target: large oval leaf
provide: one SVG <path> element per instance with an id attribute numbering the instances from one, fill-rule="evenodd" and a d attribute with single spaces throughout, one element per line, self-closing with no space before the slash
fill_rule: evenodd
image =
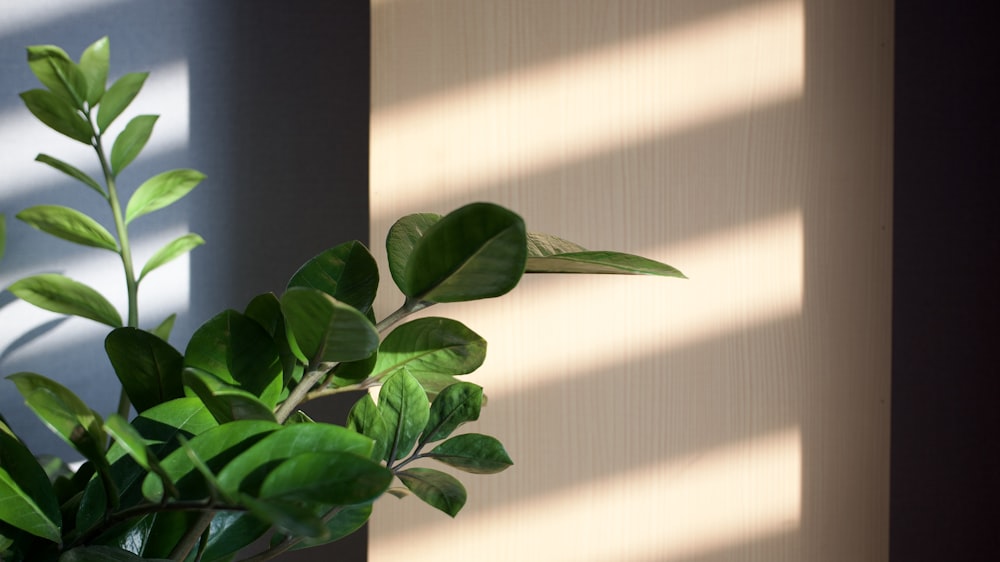
<path id="1" fill-rule="evenodd" d="M 493 437 L 474 433 L 457 435 L 451 438 L 437 446 L 425 455 L 464 471 L 479 474 L 491 474 L 503 471 L 514 464 L 501 443 Z"/>
<path id="2" fill-rule="evenodd" d="M 205 243 L 204 239 L 199 235 L 192 233 L 188 233 L 177 238 L 158 250 L 146 263 L 141 272 L 139 279 L 143 279 L 146 275 L 161 266 L 189 252 L 195 248 Z"/>
<path id="3" fill-rule="evenodd" d="M 482 365 L 486 355 L 487 342 L 480 336 L 456 320 L 438 317 L 426 317 L 401 324 L 388 334 L 380 345 L 375 366 L 372 371 L 374 378 L 384 378 L 405 367 L 419 381 L 437 375 L 458 375 L 470 373 Z"/>
<path id="4" fill-rule="evenodd" d="M 108 37 L 105 36 L 93 43 L 85 49 L 80 58 L 79 69 L 85 77 L 87 85 L 86 100 L 90 107 L 96 106 L 104 92 L 109 69 L 110 47 Z"/>
<path id="5" fill-rule="evenodd" d="M 386 425 L 388 436 L 387 450 L 384 459 L 390 464 L 406 456 L 413 448 L 419 435 L 426 425 L 429 417 L 429 403 L 425 392 L 417 380 L 404 369 L 386 380 L 379 393 L 378 409 Z"/>
<path id="6" fill-rule="evenodd" d="M 524 221 L 518 215 L 498 205 L 487 203 L 473 203 L 450 213 L 429 227 L 410 253 L 404 273 L 404 285 L 401 289 L 410 301 L 423 302 L 457 302 L 500 296 L 514 288 L 523 274 L 527 252 Z"/>
<path id="7" fill-rule="evenodd" d="M 110 158 L 112 173 L 116 176 L 138 156 L 150 138 L 154 126 L 159 116 L 155 115 L 141 115 L 133 118 L 115 140 L 112 146 Z"/>
<path id="8" fill-rule="evenodd" d="M 388 264 L 391 276 L 398 287 L 406 293 L 405 269 L 413 249 L 429 227 L 441 219 L 441 215 L 430 213 L 419 213 L 405 216 L 397 220 L 390 228 L 387 234 L 386 245 Z"/>
<path id="9" fill-rule="evenodd" d="M 29 303 L 49 311 L 83 317 L 117 328 L 123 325 L 118 311 L 103 296 L 88 286 L 58 274 L 40 274 L 19 280 L 7 288 L 10 292 Z"/>
<path id="10" fill-rule="evenodd" d="M 356 455 L 339 452 L 307 452 L 288 458 L 270 472 L 261 485 L 260 498 L 275 499 L 327 506 L 343 506 L 364 503 L 374 500 L 388 489 L 393 477 L 391 472 L 380 464 Z"/>
<path id="11" fill-rule="evenodd" d="M 458 480 L 449 474 L 437 470 L 425 468 L 412 468 L 396 474 L 405 486 L 426 503 L 453 517 L 460 511 L 466 502 L 467 496 L 466 490 Z"/>
<path id="12" fill-rule="evenodd" d="M 58 500 L 46 474 L 27 448 L 12 434 L 7 426 L 0 421 L 0 520 L 34 535 L 58 542 L 60 538 L 60 529 L 62 522 Z"/>
<path id="13" fill-rule="evenodd" d="M 101 99 L 96 120 L 99 130 L 103 133 L 107 128 L 128 106 L 139 92 L 148 76 L 148 73 L 130 73 L 122 76 L 107 90 Z"/>
<path id="14" fill-rule="evenodd" d="M 89 145 L 93 137 L 93 131 L 91 126 L 70 104 L 49 91 L 37 89 L 24 92 L 19 95 L 31 113 L 50 128 L 70 138 Z"/>
<path id="15" fill-rule="evenodd" d="M 368 249 L 359 242 L 355 241 L 336 246 L 325 251 L 311 259 L 296 272 L 288 283 L 288 287 L 307 287 L 319 290 L 342 302 L 350 305 L 365 313 L 369 311 L 375 298 L 379 280 L 377 264 Z"/>
<path id="16" fill-rule="evenodd" d="M 133 404 L 139 412 L 170 400 L 183 397 L 182 371 L 183 367 L 183 356 L 169 344 L 157 336 L 143 330 L 129 327 L 123 327 L 110 332 L 105 341 L 106 352 L 117 375 Z"/>
<path id="17" fill-rule="evenodd" d="M 95 220 L 81 212 L 71 208 L 55 205 L 38 205 L 26 209 L 17 214 L 17 218 L 37 229 L 71 242 L 83 245 L 118 252 L 118 246 L 113 236 L 101 225 Z"/>
<path id="18" fill-rule="evenodd" d="M 147 180 L 139 186 L 128 202 L 124 219 L 128 223 L 139 217 L 170 205 L 185 196 L 205 178 L 203 173 L 191 169 L 175 169 L 157 175 Z"/>
<path id="19" fill-rule="evenodd" d="M 226 383 L 214 375 L 196 368 L 188 367 L 183 372 L 184 385 L 198 396 L 221 425 L 236 420 L 259 420 L 274 421 L 275 417 L 271 406 L 263 402 L 255 395 Z"/>
<path id="20" fill-rule="evenodd" d="M 372 504 L 362 504 L 348 507 L 341 509 L 332 517 L 327 518 L 325 522 L 326 532 L 322 538 L 304 538 L 290 550 L 296 550 L 308 548 L 336 541 L 349 535 L 360 529 L 371 516 Z M 271 545 L 274 546 L 281 543 L 287 536 L 277 532 L 272 538 Z"/>
<path id="21" fill-rule="evenodd" d="M 431 405 L 428 421 L 419 440 L 420 444 L 437 441 L 446 438 L 461 425 L 467 422 L 478 420 L 484 398 L 482 388 L 477 385 L 465 381 L 448 386 L 437 395 Z"/>
<path id="22" fill-rule="evenodd" d="M 301 361 L 310 365 L 326 362 L 354 361 L 366 358 L 374 352 L 379 342 L 378 332 L 366 316 L 351 305 L 345 304 L 318 290 L 302 287 L 292 287 L 281 298 L 281 309 L 284 316 L 292 350 Z"/>
<path id="23" fill-rule="evenodd" d="M 672 266 L 650 259 L 626 253 L 607 251 L 588 251 L 576 244 L 552 235 L 533 233 L 528 233 L 528 255 L 525 273 L 578 273 L 601 274 L 638 274 L 685 278 L 681 272 Z"/>

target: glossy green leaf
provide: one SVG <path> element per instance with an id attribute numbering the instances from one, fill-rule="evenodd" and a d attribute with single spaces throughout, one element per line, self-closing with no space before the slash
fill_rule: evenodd
<path id="1" fill-rule="evenodd" d="M 258 517 L 270 522 L 279 529 L 298 536 L 315 537 L 323 537 L 327 529 L 321 519 L 310 510 L 295 503 L 272 500 L 259 500 L 247 494 L 240 494 L 239 501 L 248 507 L 251 512 Z"/>
<path id="2" fill-rule="evenodd" d="M 86 96 L 87 103 L 92 107 L 98 103 L 104 93 L 109 69 L 110 45 L 107 37 L 103 37 L 93 43 L 85 49 L 80 58 L 79 68 L 85 77 L 87 85 Z"/>
<path id="3" fill-rule="evenodd" d="M 446 438 L 461 425 L 467 422 L 478 420 L 483 402 L 483 391 L 481 387 L 472 383 L 462 382 L 447 387 L 436 396 L 430 408 L 428 421 L 419 440 L 420 444 L 437 441 Z"/>
<path id="4" fill-rule="evenodd" d="M 373 440 L 374 444 L 371 459 L 382 460 L 388 452 L 388 448 L 391 443 L 392 435 L 379 409 L 376 405 L 370 394 L 366 393 L 352 406 L 347 418 L 346 427 L 351 430 L 360 433 Z"/>
<path id="5" fill-rule="evenodd" d="M 413 448 L 419 435 L 426 425 L 429 417 L 429 403 L 424 390 L 418 381 L 404 369 L 386 379 L 379 393 L 378 409 L 386 425 L 389 436 L 385 458 L 390 464 L 406 456 Z"/>
<path id="6" fill-rule="evenodd" d="M 89 145 L 93 137 L 93 131 L 91 125 L 67 102 L 51 92 L 44 90 L 37 89 L 24 92 L 19 95 L 31 113 L 50 128 L 70 138 Z"/>
<path id="7" fill-rule="evenodd" d="M 360 529 L 371 516 L 372 508 L 371 504 L 348 506 L 340 510 L 325 522 L 326 532 L 323 538 L 306 538 L 294 546 L 291 550 L 305 549 L 336 541 L 348 536 Z M 278 532 L 272 538 L 271 545 L 276 546 L 289 537 Z"/>
<path id="8" fill-rule="evenodd" d="M 481 474 L 490 474 L 500 472 L 514 465 L 501 443 L 495 437 L 472 433 L 455 436 L 440 444 L 425 455 L 466 472 Z"/>
<path id="9" fill-rule="evenodd" d="M 210 525 L 206 547 L 202 560 L 209 561 L 225 561 L 232 560 L 231 556 L 252 543 L 267 532 L 271 527 L 270 523 L 259 518 L 248 512 L 234 511 L 220 511 L 215 515 Z"/>
<path id="10" fill-rule="evenodd" d="M 173 482 L 162 468 L 159 460 L 146 441 L 135 427 L 129 424 L 127 420 L 117 414 L 112 414 L 105 422 L 105 430 L 112 436 L 116 443 L 124 449 L 132 459 L 144 469 L 159 476 L 172 496 L 177 497 L 178 493 L 174 486 Z"/>
<path id="11" fill-rule="evenodd" d="M 7 289 L 18 297 L 36 306 L 56 313 L 67 314 L 88 318 L 115 328 L 122 325 L 121 318 L 117 311 L 104 297 L 88 286 L 57 274 L 41 274 L 18 280 Z"/>
<path id="12" fill-rule="evenodd" d="M 260 498 L 300 502 L 330 506 L 341 506 L 371 502 L 387 489 L 392 480 L 393 474 L 382 465 L 360 456 L 339 452 L 307 452 L 288 458 L 272 470 L 263 481 L 260 491 Z"/>
<path id="13" fill-rule="evenodd" d="M 196 394 L 221 425 L 236 420 L 256 420 L 275 421 L 272 407 L 264 403 L 255 395 L 228 384 L 212 374 L 197 368 L 188 367 L 184 369 L 183 376 L 184 385 Z"/>
<path id="14" fill-rule="evenodd" d="M 106 546 L 96 545 L 90 546 L 76 547 L 64 553 L 59 557 L 58 562 L 170 562 L 169 559 L 157 558 L 144 558 L 122 549 Z"/>
<path id="15" fill-rule="evenodd" d="M 205 177 L 201 172 L 189 169 L 175 169 L 157 175 L 147 180 L 137 189 L 128 202 L 124 219 L 128 223 L 141 216 L 163 208 L 172 204 L 186 195 L 200 183 Z"/>
<path id="16" fill-rule="evenodd" d="M 75 109 L 81 109 L 86 98 L 88 89 L 87 78 L 78 66 L 72 60 L 64 50 L 54 45 L 39 45 L 27 47 L 27 58 L 29 66 L 40 82 L 44 85 L 55 95 Z"/>
<path id="17" fill-rule="evenodd" d="M 281 308 L 280 302 L 273 293 L 266 293 L 253 298 L 247 306 L 244 314 L 262 326 L 267 333 L 271 335 L 277 348 L 283 373 L 281 386 L 285 390 L 290 381 L 300 381 L 304 368 L 293 352 L 286 333 L 285 323 Z"/>
<path id="18" fill-rule="evenodd" d="M 115 140 L 112 146 L 110 157 L 111 173 L 116 176 L 123 170 L 139 155 L 151 136 L 153 128 L 159 116 L 155 115 L 141 115 L 133 118 Z"/>
<path id="19" fill-rule="evenodd" d="M 114 329 L 105 339 L 105 348 L 114 370 L 136 409 L 140 412 L 169 400 L 184 396 L 182 380 L 183 358 L 180 352 L 159 337 L 146 331 L 129 327 Z"/>
<path id="20" fill-rule="evenodd" d="M 524 271 L 526 256 L 526 234 L 523 220 L 516 214 L 500 206 L 488 203 L 473 203 L 450 213 L 429 227 L 410 253 L 404 273 L 404 284 L 400 288 L 410 301 L 423 302 L 458 302 L 494 297 L 504 294 L 517 285 Z"/>
<path id="21" fill-rule="evenodd" d="M 456 320 L 438 317 L 425 317 L 399 325 L 386 336 L 380 345 L 375 366 L 372 371 L 374 378 L 383 378 L 405 367 L 415 377 L 422 382 L 425 375 L 459 375 L 474 372 L 485 360 L 487 343 L 483 338 Z"/>
<path id="22" fill-rule="evenodd" d="M 552 235 L 533 233 L 528 233 L 528 256 L 526 264 L 526 273 L 576 273 L 599 274 L 638 274 L 685 278 L 681 272 L 671 266 L 643 257 L 625 253 L 605 251 L 588 251 L 576 244 Z"/>
<path id="23" fill-rule="evenodd" d="M 211 470 L 218 472 L 234 458 L 248 449 L 261 439 L 282 427 L 274 421 L 250 420 L 238 420 L 208 429 L 188 441 L 188 446 Z M 184 450 L 176 449 L 161 460 L 161 466 L 168 479 L 176 483 L 182 498 L 191 498 L 204 497 L 207 493 L 203 479 L 197 474 L 193 462 Z M 153 475 L 147 475 L 142 482 L 142 493 L 149 501 L 158 502 L 162 500 L 164 492 L 161 480 Z"/>
<path id="24" fill-rule="evenodd" d="M 272 433 L 242 453 L 226 466 L 218 475 L 219 484 L 227 494 L 234 495 L 238 492 L 257 493 L 267 473 L 284 460 L 303 453 L 312 452 L 342 452 L 366 457 L 371 454 L 372 444 L 370 439 L 340 426 L 329 424 L 296 424 L 286 426 Z"/>
<path id="25" fill-rule="evenodd" d="M 60 537 L 60 528 L 62 521 L 57 498 L 46 473 L 29 451 L 13 434 L 6 425 L 0 422 L 0 520 L 34 535 L 58 542 Z"/>
<path id="26" fill-rule="evenodd" d="M 429 213 L 419 213 L 405 216 L 397 220 L 389 229 L 386 240 L 387 255 L 390 274 L 396 285 L 406 293 L 407 282 L 404 273 L 411 253 L 428 228 L 441 219 L 440 215 Z"/>
<path id="27" fill-rule="evenodd" d="M 107 128 L 129 105 L 141 89 L 149 73 L 130 73 L 122 76 L 109 87 L 101 99 L 96 120 L 99 130 L 103 133 Z"/>
<path id="28" fill-rule="evenodd" d="M 379 336 L 375 328 L 365 315 L 352 306 L 341 302 L 318 290 L 301 287 L 292 287 L 281 298 L 281 307 L 285 320 L 292 350 L 302 362 L 312 365 L 324 362 L 336 362 L 360 360 L 370 356 L 378 346 Z"/>
<path id="29" fill-rule="evenodd" d="M 65 240 L 82 245 L 118 252 L 118 244 L 112 235 L 101 225 L 97 221 L 77 210 L 67 207 L 55 205 L 38 205 L 26 209 L 16 214 L 17 218 L 37 229 Z"/>
<path id="30" fill-rule="evenodd" d="M 103 197 L 107 198 L 107 195 L 102 187 L 95 180 L 85 173 L 77 168 L 65 162 L 46 154 L 38 154 L 34 160 L 48 165 L 83 183 L 98 193 Z"/>
<path id="31" fill-rule="evenodd" d="M 269 408 L 273 408 L 277 402 L 283 385 L 281 355 L 273 337 L 257 322 L 233 310 L 227 310 L 209 320 L 193 334 L 185 351 L 185 366 L 203 370 L 234 386 L 256 397 Z"/>
<path id="32" fill-rule="evenodd" d="M 172 314 L 167 317 L 158 325 L 149 332 L 153 334 L 165 341 L 168 341 L 176 319 L 176 314 Z"/>
<path id="33" fill-rule="evenodd" d="M 424 502 L 453 517 L 461 510 L 467 500 L 467 494 L 463 485 L 451 475 L 437 470 L 425 468 L 412 468 L 395 474 L 405 486 Z"/>
<path id="34" fill-rule="evenodd" d="M 139 279 L 143 279 L 147 274 L 159 267 L 189 252 L 195 248 L 204 244 L 205 242 L 201 236 L 193 233 L 188 233 L 177 238 L 158 250 L 146 263 L 141 272 Z"/>
<path id="35" fill-rule="evenodd" d="M 365 246 L 358 241 L 338 245 L 325 251 L 306 262 L 293 276 L 288 283 L 288 287 L 307 287 L 319 290 L 333 297 L 339 301 L 352 306 L 365 314 L 370 309 L 375 298 L 379 281 L 378 268 L 374 258 Z"/>

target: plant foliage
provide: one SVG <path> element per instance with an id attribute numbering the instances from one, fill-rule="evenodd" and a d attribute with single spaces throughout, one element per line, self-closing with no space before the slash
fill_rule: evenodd
<path id="1" fill-rule="evenodd" d="M 372 307 L 379 284 L 379 271 L 369 250 L 360 241 L 339 245 L 317 255 L 293 274 L 283 295 L 258 295 L 242 310 L 225 310 L 205 323 L 182 350 L 167 343 L 173 316 L 146 330 L 140 327 L 136 296 L 141 281 L 159 267 L 204 243 L 197 234 L 186 234 L 162 247 L 138 271 L 131 255 L 128 227 L 134 222 L 183 198 L 205 178 L 199 171 L 184 169 L 167 170 L 141 183 L 126 200 L 117 182 L 118 174 L 138 157 L 154 130 L 157 115 L 134 116 L 114 140 L 105 138 L 109 125 L 122 116 L 145 82 L 146 73 L 125 74 L 108 87 L 110 44 L 104 37 L 87 48 L 76 62 L 54 45 L 28 47 L 28 63 L 43 87 L 20 94 L 28 110 L 51 129 L 93 148 L 103 173 L 102 182 L 54 156 L 39 154 L 37 160 L 74 179 L 108 203 L 104 222 L 67 207 L 40 204 L 18 213 L 17 218 L 34 228 L 91 250 L 114 251 L 121 259 L 130 306 L 124 318 L 97 289 L 57 274 L 36 274 L 13 283 L 7 289 L 21 299 L 51 311 L 90 319 L 110 326 L 104 347 L 123 389 L 119 410 L 103 418 L 60 383 L 29 371 L 8 376 L 38 418 L 87 460 L 75 473 L 47 459 L 36 459 L 0 417 L 0 557 L 5 561 L 187 560 L 228 561 L 270 531 L 272 536 L 265 551 L 248 555 L 250 560 L 268 560 L 286 551 L 335 541 L 357 530 L 371 515 L 373 501 L 390 490 L 394 481 L 434 508 L 454 517 L 467 501 L 465 487 L 450 473 L 413 463 L 431 460 L 470 474 L 494 474 L 514 464 L 500 442 L 491 436 L 455 432 L 481 415 L 483 388 L 457 378 L 475 371 L 485 360 L 486 341 L 459 321 L 442 317 L 406 318 L 434 304 L 499 297 L 515 287 L 524 273 L 623 273 L 683 277 L 675 268 L 651 260 L 617 252 L 591 252 L 557 237 L 527 232 L 521 216 L 492 203 L 472 203 L 443 216 L 427 213 L 404 216 L 391 227 L 386 241 L 391 278 L 406 300 L 399 310 L 376 322 Z M 381 388 L 377 400 L 362 392 L 343 426 L 314 422 L 298 409 L 302 402 L 329 394 Z M 0 257 L 5 247 L 4 222 L 0 215 Z"/>

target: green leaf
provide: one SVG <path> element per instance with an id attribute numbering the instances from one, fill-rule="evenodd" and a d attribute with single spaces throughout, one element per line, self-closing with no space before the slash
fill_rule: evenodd
<path id="1" fill-rule="evenodd" d="M 59 557 L 58 562 L 170 562 L 169 559 L 157 558 L 144 558 L 122 549 L 106 546 L 96 545 L 98 546 L 90 546 L 78 547 L 66 552 Z"/>
<path id="2" fill-rule="evenodd" d="M 344 303 L 351 305 L 363 313 L 367 313 L 374 301 L 379 282 L 378 267 L 372 255 L 364 245 L 356 241 L 339 245 L 325 251 L 306 262 L 293 276 L 288 284 L 288 288 L 297 287 L 309 287 L 323 292 Z"/>
<path id="3" fill-rule="evenodd" d="M 80 59 L 79 68 L 85 77 L 87 85 L 86 100 L 91 107 L 95 106 L 101 98 L 104 92 L 109 69 L 110 47 L 108 37 L 104 37 L 89 45 L 82 54 Z"/>
<path id="4" fill-rule="evenodd" d="M 101 99 L 96 120 L 99 130 L 103 133 L 107 128 L 129 105 L 141 89 L 149 73 L 130 73 L 122 76 L 106 91 Z"/>
<path id="5" fill-rule="evenodd" d="M 325 523 L 327 532 L 323 538 L 307 538 L 301 541 L 290 550 L 296 550 L 314 547 L 339 540 L 353 533 L 362 527 L 370 518 L 372 511 L 372 504 L 351 506 L 341 509 Z M 289 537 L 277 532 L 272 538 L 271 545 L 275 546 Z"/>
<path id="6" fill-rule="evenodd" d="M 116 176 L 138 156 L 151 136 L 153 128 L 159 116 L 155 115 L 141 115 L 132 119 L 115 140 L 111 150 L 110 161 L 112 174 Z"/>
<path id="7" fill-rule="evenodd" d="M 312 365 L 324 362 L 338 362 L 359 360 L 370 356 L 379 344 L 379 333 L 365 315 L 352 306 L 341 302 L 318 290 L 301 287 L 292 287 L 281 298 L 281 305 L 292 350 L 302 362 Z"/>
<path id="8" fill-rule="evenodd" d="M 183 376 L 184 384 L 198 396 L 217 420 L 222 424 L 241 419 L 274 421 L 275 419 L 271 406 L 262 402 L 259 398 L 249 392 L 227 384 L 217 377 L 200 369 L 189 367 L 184 369 Z"/>
<path id="9" fill-rule="evenodd" d="M 487 343 L 483 338 L 456 320 L 438 317 L 425 317 L 399 325 L 387 335 L 380 345 L 376 362 L 372 371 L 374 378 L 381 379 L 405 367 L 422 384 L 424 376 L 468 374 L 476 370 L 485 360 Z"/>
<path id="10" fill-rule="evenodd" d="M 424 468 L 412 468 L 396 474 L 405 486 L 423 501 L 454 518 L 465 504 L 467 497 L 466 490 L 458 480 L 446 473 L 432 469 Z"/>
<path id="11" fill-rule="evenodd" d="M 474 433 L 457 435 L 445 441 L 425 455 L 466 472 L 481 474 L 491 474 L 501 472 L 514 464 L 501 443 L 493 437 Z"/>
<path id="12" fill-rule="evenodd" d="M 175 498 L 179 495 L 172 481 L 161 466 L 159 460 L 146 441 L 138 431 L 125 418 L 113 413 L 105 422 L 105 429 L 114 439 L 116 443 L 124 449 L 142 468 L 159 476 L 166 487 Z"/>
<path id="13" fill-rule="evenodd" d="M 92 218 L 75 209 L 56 205 L 38 205 L 26 209 L 17 214 L 17 218 L 37 229 L 68 241 L 83 245 L 118 252 L 118 245 L 115 239 L 105 228 Z"/>
<path id="14" fill-rule="evenodd" d="M 29 451 L 10 431 L 4 423 L 0 422 L 0 520 L 32 534 L 56 542 L 60 541 L 60 528 L 62 523 L 58 500 L 45 472 Z"/>
<path id="15" fill-rule="evenodd" d="M 149 332 L 153 334 L 165 341 L 168 341 L 176 319 L 176 314 L 171 314 L 158 325 Z"/>
<path id="16" fill-rule="evenodd" d="M 386 240 L 387 257 L 391 276 L 397 286 L 405 291 L 406 283 L 404 272 L 412 251 L 429 227 L 441 219 L 440 215 L 429 213 L 406 215 L 395 222 L 389 229 Z"/>
<path id="17" fill-rule="evenodd" d="M 138 280 L 141 280 L 149 273 L 159 267 L 189 252 L 195 248 L 205 243 L 204 239 L 199 235 L 192 233 L 188 233 L 177 238 L 160 249 L 147 261 L 142 270 Z"/>
<path id="18" fill-rule="evenodd" d="M 188 441 L 188 448 L 207 464 L 208 468 L 216 472 L 220 471 L 237 456 L 247 450 L 266 436 L 282 427 L 274 421 L 252 420 L 238 420 L 210 428 Z M 161 467 L 168 479 L 176 483 L 182 498 L 191 498 L 204 497 L 208 492 L 203 479 L 197 472 L 191 458 L 184 450 L 176 449 L 161 460 Z M 162 500 L 164 492 L 161 480 L 154 475 L 147 475 L 142 482 L 142 493 L 149 501 L 158 502 Z"/>
<path id="19" fill-rule="evenodd" d="M 379 393 L 378 410 L 385 421 L 389 437 L 388 449 L 384 458 L 390 464 L 406 456 L 412 449 L 429 418 L 429 403 L 425 393 L 419 382 L 404 369 L 387 378 Z"/>
<path id="20" fill-rule="evenodd" d="M 483 389 L 477 385 L 466 382 L 462 382 L 448 386 L 436 396 L 431 406 L 428 421 L 419 440 L 420 444 L 437 441 L 447 437 L 465 422 L 478 420 L 483 402 Z"/>
<path id="21" fill-rule="evenodd" d="M 289 457 L 267 475 L 261 486 L 260 498 L 300 502 L 330 506 L 345 506 L 373 501 L 388 489 L 393 477 L 392 473 L 382 465 L 353 454 L 338 452 L 308 452 Z"/>
<path id="22" fill-rule="evenodd" d="M 27 47 L 27 58 L 29 66 L 40 82 L 44 85 L 55 95 L 75 109 L 82 109 L 88 92 L 87 78 L 81 70 L 72 60 L 64 50 L 54 45 L 41 45 Z"/>
<path id="23" fill-rule="evenodd" d="M 51 92 L 44 90 L 36 89 L 21 93 L 20 96 L 31 113 L 50 128 L 70 138 L 89 145 L 93 137 L 93 131 L 91 125 L 67 102 Z"/>
<path id="24" fill-rule="evenodd" d="M 136 409 L 140 412 L 167 401 L 184 396 L 182 380 L 183 356 L 169 344 L 159 337 L 146 331 L 129 327 L 112 330 L 105 339 L 105 349 L 117 376 Z"/>
<path id="25" fill-rule="evenodd" d="M 359 434 L 337 425 L 319 423 L 317 424 L 297 424 L 283 427 L 267 436 L 242 453 L 222 469 L 218 476 L 219 483 L 225 493 L 232 495 L 241 492 L 253 494 L 257 493 L 264 479 L 271 470 L 286 459 L 308 452 L 342 452 L 366 457 L 370 455 L 372 448 L 371 440 Z"/>
<path id="26" fill-rule="evenodd" d="M 625 253 L 606 251 L 588 251 L 576 244 L 552 235 L 528 233 L 528 255 L 525 273 L 577 273 L 600 274 L 638 274 L 685 278 L 680 271 L 668 265 L 643 257 Z"/>
<path id="27" fill-rule="evenodd" d="M 526 256 L 526 234 L 523 220 L 516 214 L 500 206 L 488 203 L 473 203 L 450 213 L 429 227 L 410 253 L 404 273 L 404 283 L 400 288 L 410 302 L 459 302 L 494 297 L 507 293 L 517 285 L 524 271 Z"/>
<path id="28" fill-rule="evenodd" d="M 46 154 L 38 154 L 34 160 L 48 165 L 58 170 L 83 183 L 100 194 L 102 197 L 107 198 L 107 195 L 102 187 L 93 179 L 88 175 L 77 168 L 65 162 Z"/>
<path id="29" fill-rule="evenodd" d="M 270 522 L 276 527 L 293 535 L 311 537 L 322 537 L 326 531 L 325 527 L 321 519 L 314 514 L 311 510 L 293 503 L 273 500 L 258 500 L 246 494 L 240 494 L 239 499 L 255 516 Z"/>
<path id="30" fill-rule="evenodd" d="M 104 297 L 88 286 L 58 274 L 40 274 L 19 280 L 7 288 L 10 292 L 29 303 L 49 311 L 83 317 L 117 328 L 122 326 L 121 318 L 118 312 Z"/>
<path id="31" fill-rule="evenodd" d="M 257 398 L 270 409 L 276 405 L 283 385 L 281 358 L 278 347 L 273 338 L 259 323 L 233 310 L 227 310 L 209 320 L 193 334 L 185 351 L 184 365 L 211 373 L 225 383 L 235 386 Z"/>
<path id="32" fill-rule="evenodd" d="M 371 459 L 382 460 L 388 451 L 392 435 L 386 422 L 383 418 L 381 412 L 376 405 L 370 394 L 366 393 L 351 407 L 345 426 L 349 429 L 357 432 L 373 440 L 374 444 Z"/>
<path id="33" fill-rule="evenodd" d="M 209 530 L 208 539 L 202 560 L 209 561 L 224 561 L 233 559 L 226 557 L 236 553 L 262 536 L 271 528 L 271 524 L 247 512 L 231 511 L 220 511 L 213 517 Z"/>
<path id="34" fill-rule="evenodd" d="M 149 179 L 139 186 L 128 202 L 125 217 L 126 224 L 139 217 L 170 205 L 185 196 L 205 178 L 204 174 L 192 169 L 175 169 L 157 175 Z"/>

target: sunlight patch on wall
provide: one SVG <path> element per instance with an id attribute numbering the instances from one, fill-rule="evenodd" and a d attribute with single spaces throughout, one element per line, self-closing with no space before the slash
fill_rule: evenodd
<path id="1" fill-rule="evenodd" d="M 30 1 L 17 1 L 5 2 L 3 8 L 3 14 L 0 18 L 0 35 L 23 30 L 29 27 L 39 26 L 58 19 L 69 19 L 76 15 L 121 2 L 124 0 L 34 0 Z M 71 56 L 75 56 L 79 53 L 71 53 Z"/>
<path id="2" fill-rule="evenodd" d="M 606 151 L 637 145 L 746 112 L 751 109 L 799 98 L 804 88 L 804 10 L 801 0 L 778 0 L 740 8 L 652 35 L 625 39 L 610 46 L 454 88 L 433 95 L 375 110 L 371 120 L 373 197 L 378 198 L 377 185 L 393 185 L 397 205 L 407 209 L 425 208 L 448 192 L 505 180 L 513 170 L 522 175 L 586 159 Z"/>
<path id="3" fill-rule="evenodd" d="M 0 120 L 4 125 L 0 130 L 0 146 L 6 147 L 0 154 L 0 165 L 5 171 L 6 180 L 0 195 L 0 200 L 23 195 L 42 187 L 50 186 L 60 181 L 72 181 L 59 172 L 34 160 L 38 153 L 43 152 L 76 166 L 98 181 L 102 181 L 102 175 L 92 148 L 63 136 L 49 129 L 34 117 L 22 104 L 0 114 Z M 149 142 L 138 159 L 139 163 L 172 151 L 186 149 L 189 141 L 190 120 L 189 75 L 187 60 L 180 60 L 153 69 L 144 87 L 125 113 L 117 119 L 106 134 L 106 138 L 113 140 L 133 116 L 144 114 L 160 115 Z M 36 81 L 23 86 L 20 91 L 36 88 Z M 110 151 L 110 142 L 105 148 Z"/>
<path id="4" fill-rule="evenodd" d="M 490 552 L 476 553 L 482 560 L 534 560 L 588 562 L 619 560 L 668 562 L 693 559 L 723 549 L 751 544 L 756 540 L 796 531 L 800 526 L 802 507 L 802 448 L 800 430 L 796 427 L 701 451 L 545 495 L 534 496 L 494 509 L 462 514 L 454 521 L 439 517 L 412 530 L 401 529 L 391 533 L 379 533 L 379 516 L 372 523 L 377 539 L 369 544 L 371 560 L 404 560 L 419 552 L 421 559 L 452 559 L 454 544 L 446 538 L 450 535 L 473 536 L 478 544 L 492 545 Z M 406 502 L 419 503 L 414 497 L 403 500 L 379 500 L 377 512 L 401 510 Z M 581 537 L 606 537 L 602 540 L 581 540 Z M 417 504 L 413 509 L 431 509 Z"/>

